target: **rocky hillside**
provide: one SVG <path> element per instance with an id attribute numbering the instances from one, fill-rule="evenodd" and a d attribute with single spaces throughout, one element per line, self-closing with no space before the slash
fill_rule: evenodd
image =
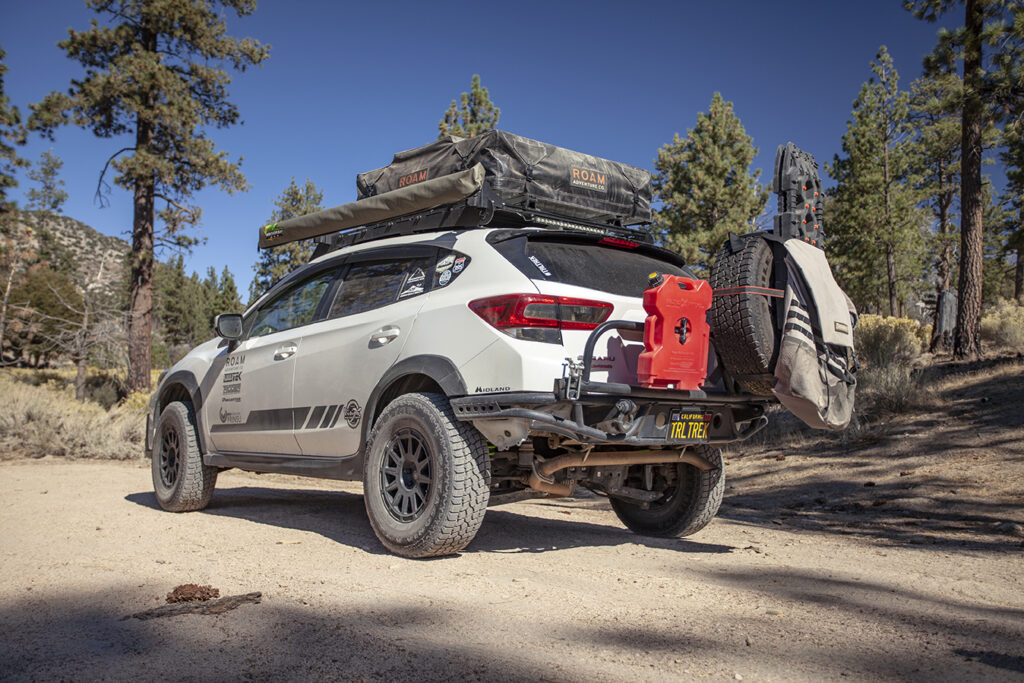
<path id="1" fill-rule="evenodd" d="M 125 263 L 131 244 L 119 238 L 102 234 L 90 226 L 69 217 L 41 212 L 27 212 L 22 212 L 22 222 L 32 228 L 36 249 L 47 248 L 47 233 L 52 243 L 51 252 L 55 247 L 66 254 L 76 274 L 76 282 L 95 283 L 112 293 L 122 286 L 125 275 Z"/>

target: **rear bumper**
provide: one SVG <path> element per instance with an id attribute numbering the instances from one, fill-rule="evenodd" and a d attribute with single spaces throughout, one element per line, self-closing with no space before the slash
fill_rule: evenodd
<path id="1" fill-rule="evenodd" d="M 739 401 L 727 396 L 693 396 L 702 392 L 661 391 L 644 389 L 628 392 L 616 385 L 615 393 L 602 393 L 595 387 L 582 391 L 578 399 L 570 400 L 556 392 L 546 393 L 529 392 L 470 396 L 451 399 L 456 419 L 477 423 L 481 421 L 516 420 L 528 422 L 527 430 L 530 435 L 557 435 L 590 445 L 624 445 L 642 447 L 706 444 L 719 445 L 748 439 L 766 426 L 765 402 Z M 680 417 L 695 414 L 703 416 L 707 431 L 698 438 L 689 438 L 679 432 Z"/>
<path id="2" fill-rule="evenodd" d="M 596 382 L 590 379 L 595 344 L 600 336 L 613 329 L 643 332 L 644 323 L 629 321 L 608 321 L 595 328 L 587 340 L 581 362 L 566 361 L 567 376 L 556 380 L 553 392 L 518 392 L 486 394 L 450 399 L 456 418 L 472 422 L 501 449 L 522 441 L 527 435 L 556 435 L 589 445 L 624 445 L 640 447 L 683 446 L 698 444 L 720 445 L 748 439 L 767 425 L 766 408 L 769 399 L 745 395 L 706 392 L 698 390 L 646 388 L 627 384 Z M 516 427 L 503 432 L 499 424 Z"/>

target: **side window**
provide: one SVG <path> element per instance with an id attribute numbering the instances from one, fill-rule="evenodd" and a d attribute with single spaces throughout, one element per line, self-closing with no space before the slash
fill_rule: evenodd
<path id="1" fill-rule="evenodd" d="M 351 315 L 385 306 L 401 299 L 406 299 L 424 292 L 428 284 L 426 274 L 431 262 L 429 258 L 407 258 L 398 260 L 357 262 L 352 265 L 338 290 L 327 317 L 333 318 Z"/>
<path id="2" fill-rule="evenodd" d="M 312 322 L 320 301 L 336 274 L 336 269 L 317 274 L 312 278 L 287 289 L 259 309 L 255 314 L 250 329 L 249 337 L 258 337 L 289 329 Z"/>

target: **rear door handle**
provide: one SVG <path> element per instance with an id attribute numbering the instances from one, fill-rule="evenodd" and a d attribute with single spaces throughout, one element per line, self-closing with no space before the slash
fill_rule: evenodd
<path id="1" fill-rule="evenodd" d="M 369 344 L 370 348 L 379 348 L 395 340 L 400 334 L 400 329 L 396 326 L 386 326 L 374 332 L 371 336 Z"/>
<path id="2" fill-rule="evenodd" d="M 277 361 L 284 360 L 289 358 L 297 352 L 297 346 L 293 344 L 289 344 L 277 348 L 274 353 L 274 360 Z"/>

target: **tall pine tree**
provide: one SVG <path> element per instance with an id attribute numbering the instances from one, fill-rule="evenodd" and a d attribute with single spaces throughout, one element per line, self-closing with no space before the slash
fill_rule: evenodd
<path id="1" fill-rule="evenodd" d="M 28 201 L 26 207 L 30 209 L 37 209 L 50 212 L 59 213 L 68 196 L 67 192 L 63 188 L 66 182 L 58 177 L 64 162 L 53 153 L 51 148 L 42 154 L 34 169 L 30 170 L 27 175 L 32 180 L 38 184 L 38 188 L 32 188 L 25 194 Z"/>
<path id="2" fill-rule="evenodd" d="M 1019 113 L 1011 119 L 1012 123 L 1007 125 L 1004 137 L 1005 148 L 1001 154 L 1001 158 L 1006 167 L 1008 181 L 1003 200 L 1008 209 L 1008 217 L 1003 229 L 1005 244 L 1005 252 L 1015 260 L 1013 297 L 1024 306 L 1024 100 L 1022 100 Z"/>
<path id="3" fill-rule="evenodd" d="M 946 64 L 912 82 L 910 89 L 909 121 L 917 133 L 911 146 L 914 181 L 923 201 L 931 211 L 935 222 L 935 229 L 929 240 L 930 251 L 934 259 L 936 304 L 929 350 L 933 351 L 945 343 L 939 326 L 941 294 L 951 289 L 956 249 L 959 239 L 959 222 L 955 211 L 960 190 L 960 148 L 961 136 L 959 111 L 957 105 L 962 92 L 962 81 Z"/>
<path id="4" fill-rule="evenodd" d="M 309 260 L 314 248 L 314 242 L 310 240 L 303 240 L 261 250 L 258 262 L 253 266 L 255 274 L 249 289 L 249 303 L 254 301 L 285 275 Z M 276 208 L 266 224 L 276 223 L 288 219 L 322 210 L 323 193 L 311 180 L 307 179 L 304 186 L 300 188 L 293 177 L 289 185 L 275 201 Z"/>
<path id="5" fill-rule="evenodd" d="M 496 128 L 500 114 L 500 109 L 494 106 L 490 99 L 488 89 L 481 86 L 480 75 L 473 75 L 470 93 L 462 92 L 459 105 L 453 100 L 443 116 L 439 124 L 439 139 L 443 138 L 448 135 L 454 135 L 462 137 L 472 137 Z"/>
<path id="6" fill-rule="evenodd" d="M 924 219 L 916 206 L 917 194 L 911 182 L 910 124 L 908 119 L 909 95 L 899 90 L 899 76 L 884 45 L 870 65 L 874 76 L 862 86 L 842 140 L 843 157 L 837 156 L 827 169 L 838 185 L 831 192 L 835 200 L 830 216 L 829 247 L 834 260 L 837 277 L 859 307 L 868 310 L 883 310 L 893 316 L 906 315 L 905 302 L 922 275 L 924 255 Z"/>
<path id="7" fill-rule="evenodd" d="M 952 31 L 941 29 L 935 52 L 925 61 L 962 62 L 964 90 L 959 105 L 961 120 L 961 243 L 957 322 L 954 338 L 954 355 L 959 358 L 976 358 L 981 354 L 980 323 L 983 295 L 984 227 L 985 189 L 981 170 L 984 147 L 984 132 L 987 120 L 1005 120 L 1024 96 L 1024 3 L 1020 0 L 904 0 L 904 7 L 922 19 L 933 22 L 944 13 L 962 7 L 965 24 Z"/>
<path id="8" fill-rule="evenodd" d="M 211 184 L 229 192 L 247 189 L 246 181 L 238 166 L 204 134 L 207 127 L 226 127 L 238 122 L 239 112 L 226 96 L 230 77 L 221 64 L 240 70 L 262 63 L 268 57 L 268 48 L 251 39 L 237 39 L 227 35 L 223 11 L 230 8 L 238 17 L 253 13 L 256 0 L 86 0 L 108 25 L 94 21 L 88 31 L 69 30 L 69 37 L 57 45 L 86 68 L 85 78 L 73 80 L 69 92 L 54 91 L 33 108 L 30 124 L 52 138 L 55 127 L 70 123 L 92 131 L 97 137 L 122 139 L 121 146 L 104 164 L 100 181 L 111 165 L 116 173 L 114 183 L 134 193 L 128 351 L 130 389 L 148 390 L 150 383 L 150 348 L 152 325 L 154 246 L 158 242 L 192 243 L 180 230 L 199 221 L 200 209 L 187 203 L 193 194 Z M 157 216 L 163 225 L 163 233 L 153 232 Z"/>
<path id="9" fill-rule="evenodd" d="M 765 206 L 769 194 L 758 181 L 760 170 L 750 172 L 749 167 L 758 151 L 733 111 L 733 105 L 715 92 L 708 113 L 700 113 L 695 127 L 683 139 L 675 133 L 672 143 L 662 146 L 655 161 L 656 173 L 652 184 L 663 207 L 654 214 L 655 228 L 665 233 L 668 245 L 681 253 L 692 264 L 707 268 L 730 232 L 740 234 L 750 232 L 754 227 L 753 222 Z"/>

